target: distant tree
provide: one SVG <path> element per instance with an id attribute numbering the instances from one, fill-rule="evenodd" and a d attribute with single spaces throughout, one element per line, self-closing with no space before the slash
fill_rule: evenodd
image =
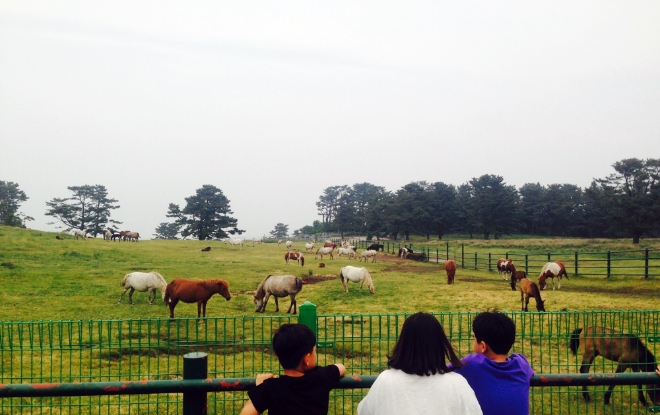
<path id="1" fill-rule="evenodd" d="M 457 217 L 456 206 L 457 189 L 452 185 L 448 185 L 442 182 L 437 182 L 428 186 L 429 198 L 431 210 L 431 226 L 440 241 L 444 234 L 451 228 Z"/>
<path id="2" fill-rule="evenodd" d="M 474 206 L 474 198 L 471 187 L 468 183 L 458 186 L 455 202 L 456 223 L 454 229 L 459 231 L 468 233 L 472 240 L 474 232 L 477 230 L 477 225 L 476 210 Z"/>
<path id="3" fill-rule="evenodd" d="M 346 184 L 341 186 L 332 186 L 325 189 L 319 199 L 316 203 L 318 211 L 318 214 L 322 216 L 322 222 L 327 225 L 332 224 L 337 214 L 340 204 L 340 199 L 349 191 L 349 187 Z"/>
<path id="4" fill-rule="evenodd" d="M 641 237 L 658 226 L 660 219 L 660 159 L 651 159 L 643 160 L 632 158 L 622 160 L 613 164 L 614 173 L 603 179 L 595 179 L 595 185 L 588 189 L 587 193 L 601 192 L 599 196 L 605 199 L 613 207 L 612 216 L 612 223 L 614 227 L 626 232 L 633 240 L 633 244 L 638 244 Z"/>
<path id="5" fill-rule="evenodd" d="M 521 228 L 525 233 L 537 235 L 543 235 L 549 232 L 546 219 L 546 208 L 548 201 L 548 189 L 539 183 L 526 183 L 519 189 L 520 199 L 519 211 L 520 215 Z"/>
<path id="6" fill-rule="evenodd" d="M 310 235 L 314 235 L 318 233 L 322 233 L 326 231 L 325 230 L 324 224 L 317 220 L 315 220 L 312 225 L 306 225 L 299 229 L 300 234 Z"/>
<path id="7" fill-rule="evenodd" d="M 428 240 L 430 234 L 433 230 L 433 208 L 431 204 L 431 194 L 427 189 L 429 184 L 423 180 L 419 182 L 412 182 L 404 186 L 396 192 L 389 212 L 389 223 L 394 227 L 404 234 L 406 240 L 409 240 L 410 235 L 414 233 L 420 233 L 426 235 Z"/>
<path id="8" fill-rule="evenodd" d="M 180 226 L 177 222 L 171 223 L 164 222 L 159 224 L 159 225 L 155 230 L 154 239 L 158 239 L 175 240 L 179 239 L 177 236 L 180 230 Z"/>
<path id="9" fill-rule="evenodd" d="M 518 203 L 518 193 L 514 186 L 507 186 L 504 182 L 502 176 L 490 175 L 484 175 L 478 178 L 473 178 L 469 183 L 469 188 L 472 198 L 471 209 L 478 229 L 484 235 L 484 239 L 489 239 L 490 235 L 494 235 L 496 239 L 503 233 L 511 233 L 511 229 L 516 226 Z"/>
<path id="10" fill-rule="evenodd" d="M 237 228 L 237 219 L 229 216 L 233 213 L 230 208 L 230 202 L 219 188 L 212 185 L 203 185 L 203 187 L 196 190 L 196 194 L 186 198 L 186 207 L 182 210 L 178 205 L 171 203 L 168 209 L 167 217 L 176 218 L 176 224 L 183 228 L 180 233 L 184 238 L 191 235 L 200 240 L 205 240 L 215 238 L 224 238 L 229 235 L 241 234 L 245 231 Z"/>
<path id="11" fill-rule="evenodd" d="M 25 227 L 25 221 L 34 220 L 33 218 L 18 212 L 21 202 L 25 202 L 28 198 L 24 192 L 19 189 L 19 185 L 17 183 L 6 181 L 0 181 L 0 224 L 8 226 Z"/>
<path id="12" fill-rule="evenodd" d="M 283 238 L 287 237 L 289 232 L 288 227 L 289 226 L 282 223 L 277 223 L 274 228 L 270 233 L 271 237 L 274 238 Z"/>
<path id="13" fill-rule="evenodd" d="M 68 198 L 55 198 L 46 203 L 49 208 L 45 214 L 54 217 L 67 227 L 67 230 L 72 229 L 86 230 L 95 236 L 100 233 L 110 224 L 121 224 L 122 222 L 110 219 L 111 211 L 120 207 L 115 199 L 109 199 L 107 189 L 102 185 L 86 185 L 82 186 L 71 186 L 66 188 L 74 194 Z"/>

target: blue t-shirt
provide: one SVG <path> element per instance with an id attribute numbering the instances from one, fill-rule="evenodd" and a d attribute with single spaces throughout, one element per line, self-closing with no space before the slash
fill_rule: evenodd
<path id="1" fill-rule="evenodd" d="M 520 354 L 513 354 L 509 356 L 506 362 L 496 362 L 481 354 L 471 354 L 462 359 L 464 366 L 455 371 L 465 378 L 474 391 L 484 415 L 497 415 L 501 414 L 512 415 L 529 415 L 529 402 L 530 380 L 534 373 L 532 369 L 524 356 Z"/>

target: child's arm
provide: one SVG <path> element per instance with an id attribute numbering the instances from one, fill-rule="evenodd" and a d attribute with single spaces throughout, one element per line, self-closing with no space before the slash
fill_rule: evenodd
<path id="1" fill-rule="evenodd" d="M 335 366 L 339 369 L 340 377 L 345 375 L 346 370 L 344 365 L 339 363 L 336 363 Z"/>
<path id="2" fill-rule="evenodd" d="M 254 406 L 251 400 L 248 400 L 245 405 L 243 409 L 241 410 L 240 415 L 259 415 L 259 413 Z M 268 379 L 273 378 L 278 376 L 271 373 L 266 373 L 264 374 L 257 375 L 256 380 L 256 386 L 258 386 Z"/>

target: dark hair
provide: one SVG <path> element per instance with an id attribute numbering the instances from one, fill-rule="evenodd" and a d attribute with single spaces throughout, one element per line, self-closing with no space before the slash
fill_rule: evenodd
<path id="1" fill-rule="evenodd" d="M 475 338 L 479 342 L 484 341 L 495 354 L 508 354 L 515 341 L 515 337 L 516 329 L 515 324 L 507 315 L 497 312 L 483 312 L 476 316 L 473 321 L 472 327 Z"/>
<path id="2" fill-rule="evenodd" d="M 427 376 L 438 373 L 443 374 L 463 366 L 454 352 L 452 347 L 444 332 L 443 328 L 437 319 L 429 313 L 418 312 L 408 317 L 404 323 L 401 333 L 388 361 L 390 367 L 401 370 L 408 374 L 415 374 L 419 376 Z M 445 356 L 452 365 L 451 369 L 446 365 Z"/>
<path id="3" fill-rule="evenodd" d="M 317 340 L 312 330 L 305 325 L 297 324 L 282 324 L 273 337 L 272 343 L 274 351 L 278 358 L 281 365 L 284 369 L 293 369 L 297 367 L 305 355 L 312 352 Z"/>

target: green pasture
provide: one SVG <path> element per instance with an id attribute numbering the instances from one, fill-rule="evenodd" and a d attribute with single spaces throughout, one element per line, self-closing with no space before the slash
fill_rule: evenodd
<path id="1" fill-rule="evenodd" d="M 220 278 L 228 281 L 233 298 L 228 302 L 217 295 L 208 303 L 208 316 L 253 315 L 254 311 L 252 295 L 260 281 L 269 274 L 291 274 L 302 277 L 315 276 L 335 277 L 342 266 L 360 264 L 354 259 L 315 260 L 313 254 L 306 254 L 306 266 L 286 265 L 284 261 L 285 248 L 276 244 L 246 245 L 240 250 L 216 241 L 180 241 L 146 240 L 135 243 L 105 241 L 101 239 L 74 240 L 70 235 L 58 241 L 53 233 L 0 227 L 0 293 L 3 299 L 0 314 L 0 321 L 154 318 L 169 316 L 167 308 L 158 298 L 152 306 L 147 305 L 147 293 L 134 293 L 135 306 L 129 306 L 127 294 L 120 306 L 116 304 L 122 289 L 119 284 L 125 274 L 134 271 L 159 271 L 168 282 L 176 278 L 199 279 Z M 380 254 L 376 263 L 367 263 L 377 289 L 374 296 L 354 285 L 349 285 L 349 293 L 343 293 L 339 279 L 329 279 L 305 285 L 299 296 L 299 305 L 307 299 L 317 305 L 319 313 L 362 313 L 436 311 L 520 310 L 520 296 L 493 272 L 458 268 L 455 285 L 447 286 L 445 273 L 441 266 L 398 259 L 393 255 Z M 660 288 L 657 278 L 615 277 L 610 278 L 574 276 L 568 266 L 570 279 L 564 280 L 561 291 L 542 291 L 548 311 L 620 309 L 653 309 L 658 307 Z M 471 241 L 470 248 L 488 250 L 515 248 L 517 252 L 567 249 L 608 248 L 606 240 L 591 241 L 571 239 L 523 239 L 525 240 Z M 196 305 L 179 304 L 174 314 L 178 317 L 196 317 Z M 289 303 L 288 299 L 282 299 L 280 314 L 285 313 Z M 275 315 L 272 299 L 265 313 Z M 611 249 L 618 249 L 623 241 L 611 241 Z M 660 242 L 644 240 L 651 247 L 659 246 Z M 304 250 L 303 242 L 297 242 L 295 248 Z M 320 262 L 325 262 L 326 268 L 317 268 Z M 200 250 L 211 245 L 210 253 Z M 456 246 L 462 241 L 452 241 L 450 246 Z"/>

